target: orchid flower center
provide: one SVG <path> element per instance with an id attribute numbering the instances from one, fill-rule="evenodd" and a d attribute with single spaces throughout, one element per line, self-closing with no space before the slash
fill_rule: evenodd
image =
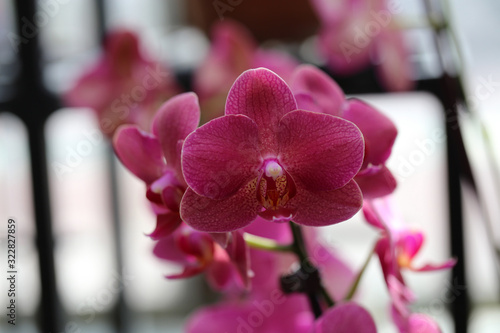
<path id="1" fill-rule="evenodd" d="M 261 171 L 261 175 L 258 180 L 257 197 L 263 208 L 262 212 L 258 215 L 270 220 L 277 220 L 289 218 L 292 213 L 290 210 L 285 208 L 285 206 L 292 197 L 295 196 L 296 190 L 295 184 L 292 178 L 276 160 L 265 160 Z"/>
<path id="2" fill-rule="evenodd" d="M 396 255 L 398 264 L 400 268 L 410 268 L 412 263 L 412 259 L 408 253 L 407 253 L 403 250 L 399 249 L 399 252 L 397 248 L 396 251 Z"/>

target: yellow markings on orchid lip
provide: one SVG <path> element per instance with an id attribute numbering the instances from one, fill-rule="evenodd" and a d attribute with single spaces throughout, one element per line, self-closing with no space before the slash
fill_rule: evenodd
<path id="1" fill-rule="evenodd" d="M 272 179 L 276 181 L 277 178 L 283 175 L 283 170 L 281 166 L 276 162 L 275 161 L 271 161 L 267 163 L 265 167 L 265 173 L 267 177 L 271 177 Z"/>
<path id="2" fill-rule="evenodd" d="M 402 268 L 410 268 L 411 266 L 411 262 L 412 260 L 408 254 L 404 253 L 400 253 L 397 257 L 398 265 Z"/>

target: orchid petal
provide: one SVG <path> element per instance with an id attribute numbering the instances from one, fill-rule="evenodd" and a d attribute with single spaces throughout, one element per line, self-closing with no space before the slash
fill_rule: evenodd
<path id="1" fill-rule="evenodd" d="M 353 302 L 348 302 L 329 309 L 316 321 L 314 333 L 376 333 L 377 331 L 374 321 L 369 312 L 362 307 Z"/>
<path id="2" fill-rule="evenodd" d="M 187 254 L 180 249 L 177 244 L 176 239 L 177 233 L 168 237 L 160 239 L 156 244 L 153 250 L 153 254 L 157 257 L 161 259 L 170 261 L 178 264 L 185 265 L 192 265 L 195 258 Z"/>
<path id="3" fill-rule="evenodd" d="M 280 123 L 279 139 L 280 149 L 279 159 L 286 170 L 294 179 L 297 183 L 311 191 L 318 191 L 331 190 L 342 187 L 354 177 L 359 170 L 363 161 L 363 139 L 361 133 L 355 125 L 338 117 L 308 111 L 298 110 L 289 113 L 283 117 Z"/>
<path id="4" fill-rule="evenodd" d="M 178 142 L 185 139 L 188 135 L 196 129 L 199 123 L 200 113 L 197 96 L 193 93 L 185 93 L 173 97 L 162 105 L 154 118 L 152 129 L 153 133 L 158 139 L 161 145 L 167 164 L 173 168 L 180 169 L 180 152 L 178 149 Z"/>
<path id="5" fill-rule="evenodd" d="M 382 166 L 373 167 L 360 171 L 354 178 L 362 190 L 364 199 L 372 199 L 388 195 L 394 191 L 397 185 L 396 180 L 391 172 L 385 165 L 380 165 Z"/>
<path id="6" fill-rule="evenodd" d="M 251 303 L 237 304 L 239 303 L 223 303 L 217 305 L 203 308 L 190 317 L 187 323 L 185 331 L 187 333 L 231 332 L 237 332 L 238 327 L 241 327 L 241 320 L 246 324 L 245 320 L 241 318 L 246 318 L 252 309 Z"/>
<path id="7" fill-rule="evenodd" d="M 234 267 L 232 264 L 227 252 L 219 246 L 217 244 L 214 248 L 213 261 L 207 268 L 206 276 L 209 282 L 214 289 L 219 290 L 224 290 L 232 284 L 234 276 Z"/>
<path id="8" fill-rule="evenodd" d="M 363 203 L 363 213 L 366 221 L 371 225 L 377 228 L 388 231 L 389 230 L 387 226 L 383 220 L 381 220 L 375 207 L 373 201 L 369 200 L 365 200 Z"/>
<path id="9" fill-rule="evenodd" d="M 354 181 L 351 181 L 342 188 L 330 191 L 312 192 L 304 190 L 298 191 L 295 197 L 290 200 L 286 208 L 297 211 L 293 216 L 293 221 L 299 224 L 311 226 L 324 226 L 344 221 L 350 218 L 359 211 L 362 206 L 362 195 L 360 189 Z"/>
<path id="10" fill-rule="evenodd" d="M 250 284 L 250 280 L 249 276 L 250 266 L 249 250 L 246 242 L 243 237 L 243 233 L 239 231 L 232 231 L 232 237 L 228 246 L 227 251 L 232 261 L 235 265 L 238 272 L 245 288 L 248 288 Z"/>
<path id="11" fill-rule="evenodd" d="M 406 91 L 410 90 L 414 87 L 415 83 L 412 78 L 413 73 L 413 69 L 409 58 L 410 54 L 405 44 L 404 36 L 401 31 L 393 31 L 389 29 L 380 34 L 375 43 L 375 49 L 380 62 L 380 65 L 376 67 L 376 73 L 382 85 L 389 91 Z"/>
<path id="12" fill-rule="evenodd" d="M 424 314 L 416 313 L 415 314 L 411 314 L 408 320 L 409 333 L 441 333 L 441 330 L 436 322 L 430 317 Z"/>
<path id="13" fill-rule="evenodd" d="M 301 65 L 294 73 L 291 80 L 291 88 L 294 94 L 309 94 L 317 105 L 317 109 L 309 111 L 316 111 L 329 114 L 336 116 L 340 116 L 345 102 L 345 97 L 341 88 L 325 73 L 313 66 L 309 65 Z M 309 109 L 303 107 L 298 99 L 297 102 L 299 108 L 309 110 Z"/>
<path id="14" fill-rule="evenodd" d="M 418 252 L 422 246 L 424 241 L 424 236 L 422 232 L 414 231 L 415 232 L 409 231 L 401 233 L 397 242 L 397 246 L 401 249 L 401 253 L 407 256 L 411 260 Z"/>
<path id="15" fill-rule="evenodd" d="M 169 213 L 157 215 L 157 222 L 156 227 L 154 231 L 147 236 L 151 237 L 154 240 L 158 240 L 170 235 L 181 225 L 182 221 L 180 217 L 178 212 L 169 212 Z"/>
<path id="16" fill-rule="evenodd" d="M 417 268 L 415 267 L 410 267 L 410 270 L 415 271 L 422 272 L 429 271 L 433 271 L 447 269 L 451 268 L 456 264 L 457 260 L 455 259 L 450 259 L 441 264 L 427 264 Z"/>
<path id="17" fill-rule="evenodd" d="M 255 196 L 255 181 L 251 181 L 232 196 L 221 200 L 211 199 L 197 194 L 190 187 L 186 191 L 181 202 L 181 206 L 180 211 L 182 219 L 193 228 L 201 231 L 210 232 L 226 232 L 236 230 L 244 227 L 251 223 L 257 216 L 259 204 Z"/>
<path id="18" fill-rule="evenodd" d="M 238 115 L 232 115 L 215 119 L 199 128 L 187 137 L 183 147 L 182 160 L 183 173 L 187 184 L 197 193 L 213 199 L 222 199 L 231 196 L 252 178 L 257 177 L 257 173 L 261 163 L 258 147 L 258 131 L 255 122 L 246 116 Z"/>
<path id="19" fill-rule="evenodd" d="M 257 125 L 259 132 L 259 139 L 262 153 L 277 153 L 278 148 L 276 134 L 278 130 L 280 119 L 287 113 L 298 108 L 293 95 L 287 84 L 278 76 L 273 72 L 264 68 L 259 68 L 246 71 L 240 75 L 233 85 L 227 97 L 225 115 L 240 114 L 250 117 Z"/>
<path id="20" fill-rule="evenodd" d="M 117 155 L 124 165 L 135 175 L 147 183 L 150 184 L 161 176 L 165 166 L 159 141 L 150 134 L 140 130 L 135 126 L 126 125 L 119 128 L 113 139 L 113 146 Z"/>
<path id="21" fill-rule="evenodd" d="M 343 118 L 353 122 L 362 132 L 365 142 L 365 157 L 364 164 L 370 163 L 376 165 L 384 163 L 388 158 L 397 135 L 397 130 L 393 122 L 386 116 L 371 106 L 357 99 L 350 99 L 348 102 L 348 107 L 343 114 Z"/>
<path id="22" fill-rule="evenodd" d="M 265 50 L 259 49 L 254 53 L 253 66 L 254 68 L 263 67 L 268 69 L 274 72 L 287 82 L 290 80 L 294 71 L 299 64 L 297 60 L 292 57 L 287 53 L 274 50 Z"/>

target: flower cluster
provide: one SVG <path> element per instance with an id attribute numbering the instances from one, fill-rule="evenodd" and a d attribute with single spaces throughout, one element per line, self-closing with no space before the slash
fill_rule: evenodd
<path id="1" fill-rule="evenodd" d="M 424 234 L 409 229 L 393 217 L 386 198 L 396 189 L 396 181 L 386 164 L 397 136 L 396 126 L 385 114 L 359 99 L 348 98 L 332 78 L 313 65 L 300 65 L 284 54 L 259 49 L 244 29 L 228 21 L 216 25 L 213 35 L 213 44 L 207 58 L 194 76 L 194 87 L 198 94 L 191 92 L 181 93 L 167 72 L 156 76 L 152 70 L 159 68 L 157 63 L 146 59 L 139 52 L 137 39 L 129 32 L 117 32 L 109 37 L 105 55 L 93 70 L 89 71 L 66 96 L 69 105 L 91 106 L 99 114 L 102 129 L 112 138 L 115 152 L 126 168 L 146 184 L 146 196 L 157 218 L 155 228 L 148 236 L 155 241 L 154 256 L 179 265 L 181 271 L 166 278 L 177 279 L 204 274 L 210 286 L 223 294 L 220 302 L 197 311 L 187 322 L 186 331 L 190 333 L 215 332 L 376 332 L 375 323 L 370 313 L 356 301 L 357 285 L 365 269 L 355 272 L 334 249 L 323 244 L 317 228 L 347 221 L 362 209 L 367 222 L 381 232 L 373 253 L 378 256 L 391 301 L 391 315 L 400 332 L 441 332 L 432 318 L 411 311 L 410 306 L 414 298 L 401 273 L 404 269 L 421 272 L 453 267 L 454 259 L 439 265 L 414 266 L 413 259 L 423 244 Z M 332 29 L 343 29 L 350 35 L 352 30 L 340 15 L 333 17 L 327 1 L 313 0 L 323 21 L 328 23 L 321 38 L 325 48 L 331 44 Z M 351 65 L 355 67 L 365 59 L 364 53 Z M 345 1 L 344 6 L 354 6 L 354 1 Z M 332 55 L 331 63 L 337 67 L 336 58 Z M 152 86 L 155 77 L 163 78 Z"/>
<path id="2" fill-rule="evenodd" d="M 423 314 L 411 314 L 409 307 L 412 296 L 400 273 L 400 269 L 429 270 L 451 267 L 454 262 L 415 269 L 410 263 L 422 243 L 422 234 L 394 228 L 373 208 L 375 199 L 389 194 L 397 187 L 394 178 L 385 165 L 397 133 L 395 126 L 386 116 L 371 106 L 357 99 L 347 99 L 333 80 L 313 66 L 300 66 L 292 74 L 289 85 L 275 73 L 265 68 L 248 70 L 239 76 L 229 91 L 224 115 L 198 127 L 200 111 L 196 94 L 187 93 L 171 98 L 157 112 L 150 132 L 143 131 L 135 125 L 122 125 L 114 136 L 114 145 L 117 155 L 127 167 L 147 184 L 147 197 L 157 215 L 157 227 L 149 236 L 158 241 L 153 252 L 160 258 L 179 264 L 184 270 L 167 278 L 185 278 L 204 272 L 211 286 L 225 295 L 221 302 L 196 312 L 187 324 L 187 332 L 231 331 L 256 329 L 260 332 L 377 332 L 374 322 L 368 311 L 352 300 L 357 275 L 329 248 L 322 245 L 314 227 L 330 225 L 348 220 L 363 207 L 368 222 L 383 231 L 374 251 L 379 257 L 392 301 L 393 317 L 401 332 L 411 332 L 414 327 L 435 327 L 434 332 L 440 332 L 433 320 Z M 321 291 L 327 295 L 319 305 L 322 315 L 312 312 L 307 298 Z M 299 224 L 303 249 L 297 251 L 298 240 L 286 222 Z M 307 290 L 313 276 L 322 277 L 324 281 L 311 292 Z M 294 282 L 292 289 L 284 287 L 284 277 Z M 300 253 L 307 254 L 307 259 L 300 261 Z"/>

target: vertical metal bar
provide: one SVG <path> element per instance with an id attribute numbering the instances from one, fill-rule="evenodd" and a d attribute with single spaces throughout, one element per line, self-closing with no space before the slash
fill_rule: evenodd
<path id="1" fill-rule="evenodd" d="M 58 101 L 43 87 L 42 72 L 40 64 L 39 29 L 33 22 L 36 11 L 36 0 L 17 0 L 15 4 L 17 33 L 21 39 L 18 56 L 21 63 L 21 72 L 15 84 L 15 93 L 10 104 L 13 112 L 17 114 L 25 123 L 28 129 L 34 206 L 36 227 L 36 243 L 38 255 L 41 289 L 41 303 L 39 307 L 38 320 L 42 332 L 60 332 L 63 312 L 58 298 L 55 269 L 54 252 L 54 241 L 52 232 L 49 189 L 48 180 L 44 127 L 46 119 L 58 106 Z"/>
<path id="2" fill-rule="evenodd" d="M 113 233 L 114 234 L 115 250 L 116 268 L 119 274 L 123 275 L 123 254 L 122 233 L 119 202 L 118 198 L 119 186 L 117 171 L 117 162 L 112 148 L 110 145 L 107 150 L 107 165 L 109 176 L 109 184 L 111 196 Z M 129 311 L 125 301 L 124 292 L 121 288 L 117 296 L 118 298 L 117 303 L 113 311 L 113 321 L 116 332 L 124 333 L 128 331 L 127 319 L 129 316 Z M 107 29 L 106 24 L 106 5 L 104 0 L 96 0 L 95 4 L 97 20 L 97 31 L 99 40 L 102 46 L 105 42 Z"/>
<path id="3" fill-rule="evenodd" d="M 466 274 L 465 255 L 463 209 L 462 202 L 461 174 L 464 167 L 463 163 L 465 150 L 462 136 L 458 121 L 457 99 L 453 91 L 449 91 L 453 84 L 453 79 L 445 74 L 443 81 L 446 90 L 443 101 L 446 113 L 445 119 L 447 139 L 446 143 L 447 153 L 448 184 L 449 202 L 449 224 L 451 240 L 451 251 L 453 256 L 457 258 L 457 264 L 452 268 L 453 286 L 466 286 Z M 465 333 L 468 331 L 469 301 L 467 293 L 463 291 L 459 294 L 459 290 L 454 291 L 456 296 L 455 300 L 451 303 L 451 307 L 456 333 Z"/>

